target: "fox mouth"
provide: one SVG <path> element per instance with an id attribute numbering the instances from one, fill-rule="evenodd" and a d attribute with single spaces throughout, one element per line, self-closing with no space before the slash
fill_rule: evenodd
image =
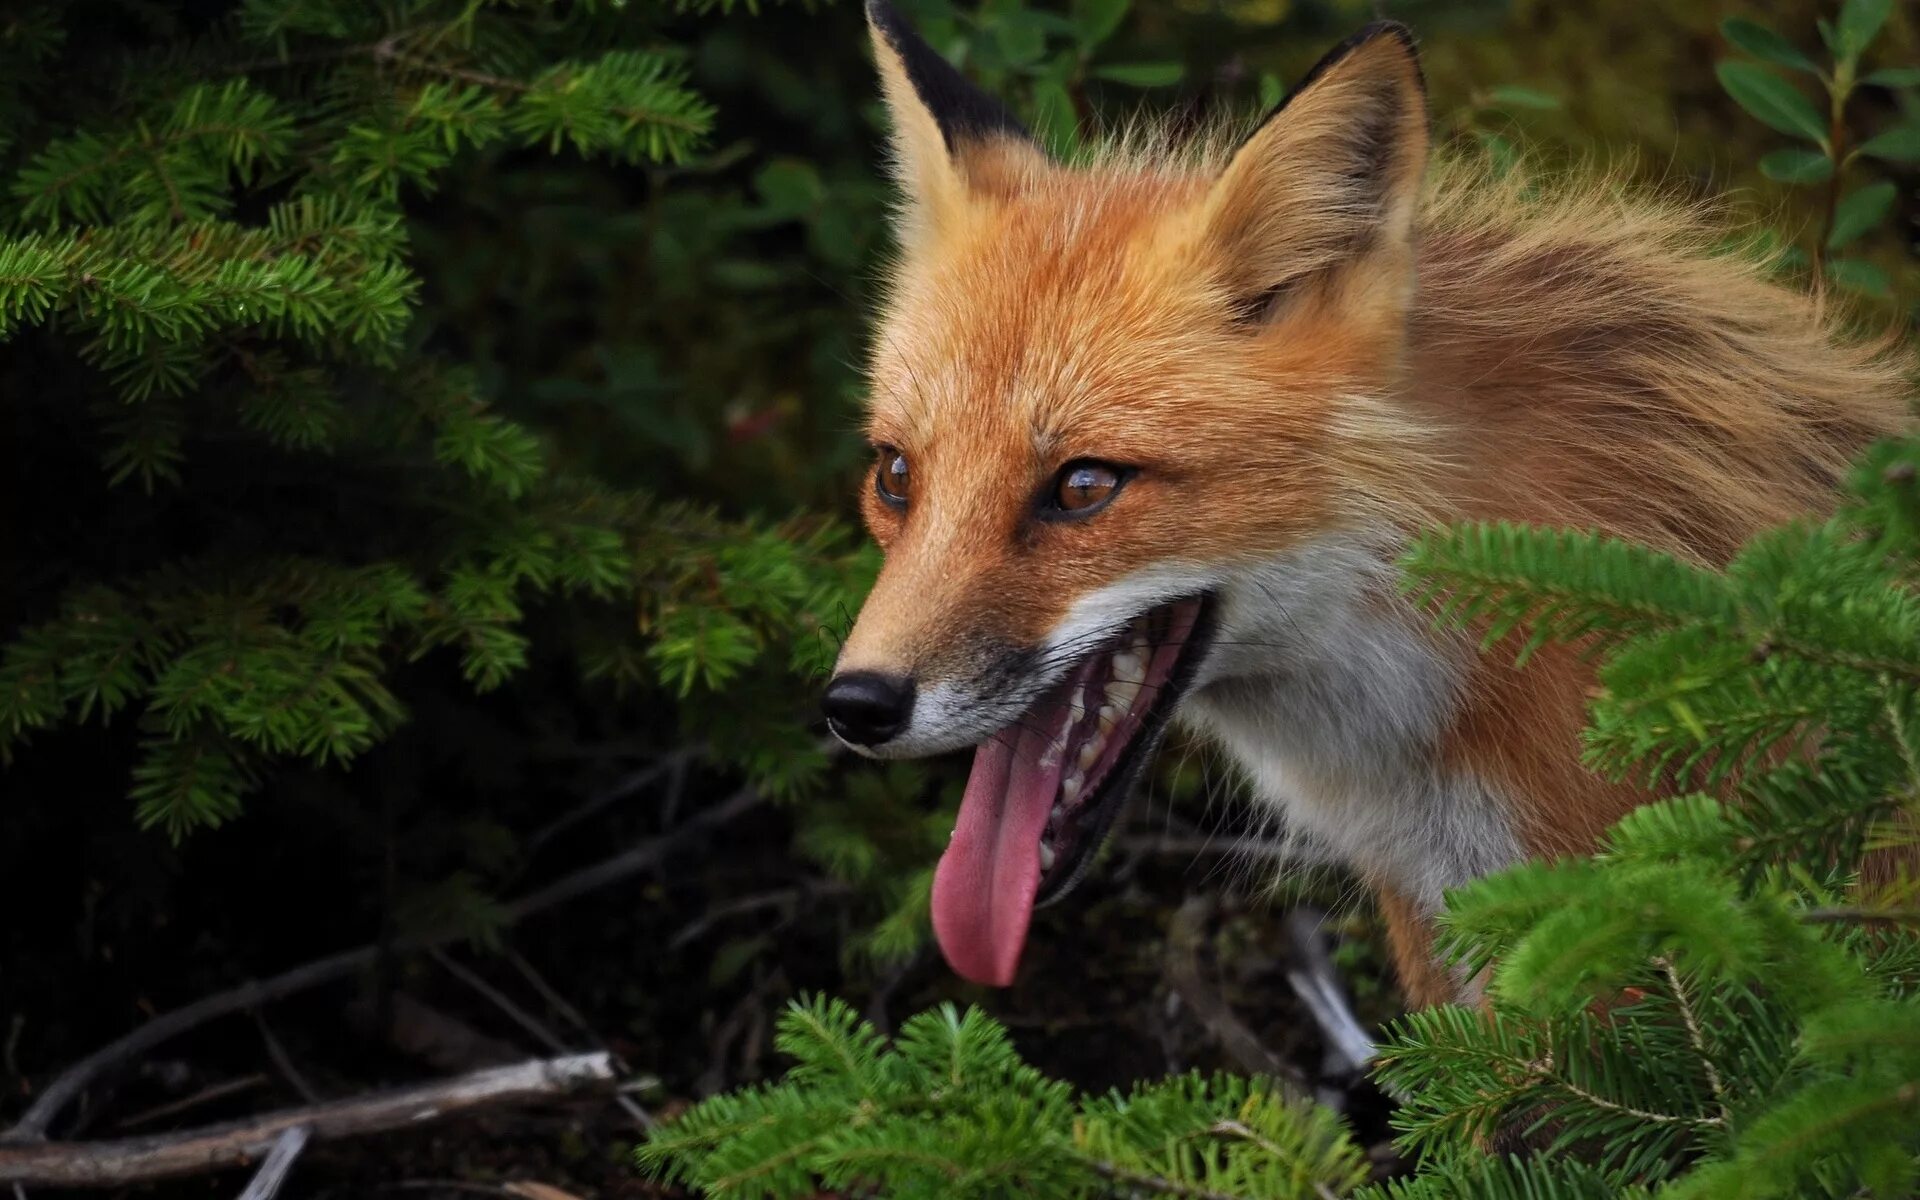
<path id="1" fill-rule="evenodd" d="M 1080 880 L 1163 738 L 1180 695 L 1190 683 L 1210 637 L 1211 603 L 1205 595 L 1161 605 L 1137 617 L 1121 633 L 1077 662 L 1066 677 L 1016 721 L 978 746 L 952 840 L 935 873 L 931 918 L 944 955 L 957 973 L 975 982 L 1005 987 L 1014 977 L 1034 907 L 1062 898 Z"/>

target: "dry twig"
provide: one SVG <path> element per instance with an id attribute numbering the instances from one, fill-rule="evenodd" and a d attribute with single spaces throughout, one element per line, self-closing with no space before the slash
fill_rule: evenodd
<path id="1" fill-rule="evenodd" d="M 58 1075 L 0 1140 L 0 1145 L 34 1142 L 44 1138 L 57 1116 L 98 1078 L 163 1043 L 220 1016 L 256 1008 L 260 1005 L 353 975 L 378 961 L 382 947 L 372 943 L 300 965 L 266 980 L 252 981 L 161 1015 L 90 1054 Z M 758 806 L 763 798 L 750 787 L 699 813 L 681 826 L 560 879 L 503 907 L 507 921 L 513 922 L 656 866 L 691 835 L 726 823 Z M 412 949 L 442 944 L 461 935 L 458 930 L 447 930 L 401 943 L 397 949 Z"/>
<path id="2" fill-rule="evenodd" d="M 418 1125 L 482 1109 L 549 1099 L 612 1084 L 614 1077 L 607 1054 L 598 1053 L 524 1062 L 415 1086 L 265 1114 L 243 1120 L 176 1132 L 129 1139 L 0 1146 L 0 1182 L 97 1187 L 117 1186 L 244 1165 L 269 1154 L 290 1130 L 305 1127 L 313 1139 L 328 1140 Z"/>
<path id="3" fill-rule="evenodd" d="M 286 1130 L 279 1136 L 238 1200 L 271 1200 L 278 1192 L 293 1164 L 310 1139 L 311 1131 L 306 1125 L 297 1125 Z"/>
<path id="4" fill-rule="evenodd" d="M 1212 897 L 1198 894 L 1188 896 L 1168 923 L 1165 970 L 1169 984 L 1239 1067 L 1246 1072 L 1274 1077 L 1288 1099 L 1303 1100 L 1297 1070 L 1270 1049 L 1233 1011 L 1230 1004 L 1206 978 L 1202 970 L 1200 950 L 1214 906 Z"/>

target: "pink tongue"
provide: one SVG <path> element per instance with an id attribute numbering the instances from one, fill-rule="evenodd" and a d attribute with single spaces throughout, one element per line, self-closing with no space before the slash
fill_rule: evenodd
<path id="1" fill-rule="evenodd" d="M 1040 880 L 1039 847 L 1061 779 L 1062 764 L 1041 759 L 1067 719 L 1065 699 L 1039 704 L 1018 723 L 978 746 L 952 840 L 937 867 L 932 889 L 932 922 L 943 953 L 957 974 L 984 985 L 1003 986 L 1012 983 L 1024 943 Z"/>

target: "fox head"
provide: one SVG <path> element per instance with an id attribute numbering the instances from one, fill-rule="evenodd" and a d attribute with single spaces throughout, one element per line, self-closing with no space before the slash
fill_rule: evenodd
<path id="1" fill-rule="evenodd" d="M 1270 117 L 1225 157 L 1114 154 L 1079 167 L 1054 162 L 1001 104 L 974 88 L 880 0 L 866 8 L 892 126 L 900 250 L 871 356 L 868 435 L 877 456 L 860 501 L 886 562 L 844 646 L 825 700 L 830 728 L 853 748 L 878 757 L 915 756 L 979 746 L 959 826 L 935 882 L 935 922 L 944 950 L 963 975 L 994 983 L 1010 979 L 1036 893 L 1062 890 L 1085 864 L 1184 691 L 1232 678 L 1242 597 L 1261 565 L 1330 531 L 1374 526 L 1407 436 L 1389 398 L 1401 368 L 1414 265 L 1412 236 L 1428 141 L 1423 82 L 1409 32 L 1395 23 L 1372 24 L 1328 55 Z"/>

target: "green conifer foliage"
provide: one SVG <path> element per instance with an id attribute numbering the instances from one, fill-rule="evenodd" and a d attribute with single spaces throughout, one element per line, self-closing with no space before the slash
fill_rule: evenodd
<path id="1" fill-rule="evenodd" d="M 909 1019 L 891 1045 L 842 1002 L 818 998 L 792 1005 L 780 1023 L 778 1046 L 797 1063 L 782 1083 L 711 1099 L 691 1110 L 639 1151 L 642 1165 L 716 1198 L 813 1197 L 821 1186 L 879 1191 L 906 1200 L 1007 1196 L 1161 1195 L 1200 1198 L 1238 1196 L 1303 1199 L 1348 1196 L 1366 1178 L 1365 1160 L 1332 1113 L 1286 1098 L 1276 1082 L 1193 1074 L 1100 1097 L 1081 1097 L 1021 1061 L 1002 1028 L 976 1009 L 945 1007 Z"/>
<path id="2" fill-rule="evenodd" d="M 103 544 L 20 586 L 21 626 L 0 645 L 0 764 L 21 753 L 36 733 L 79 722 L 134 721 L 143 743 L 128 785 L 140 822 L 176 837 L 228 820 L 280 763 L 349 764 L 409 718 L 394 673 L 423 656 L 453 655 L 474 689 L 496 689 L 528 663 L 526 609 L 546 596 L 572 597 L 615 632 L 574 648 L 586 673 L 681 694 L 725 687 L 759 664 L 779 673 L 817 668 L 822 628 L 857 595 L 868 559 L 831 522 L 727 522 L 704 510 L 610 487 L 556 458 L 535 430 L 500 413 L 479 376 L 421 344 L 413 320 L 422 283 L 412 266 L 408 212 L 463 155 L 540 154 L 645 165 L 681 163 L 702 148 L 715 113 L 688 85 L 683 53 L 658 32 L 671 10 L 650 5 L 252 0 L 160 14 L 149 6 L 41 4 L 0 19 L 0 115 L 10 140 L 0 152 L 0 337 L 12 344 L 32 438 L 72 437 L 87 445 L 106 489 L 89 518 Z M 760 738 L 733 758 L 771 790 L 785 793 L 823 763 L 818 753 L 790 756 Z"/>
<path id="3" fill-rule="evenodd" d="M 1920 1178 L 1920 905 L 1911 860 L 1920 808 L 1920 727 L 1915 726 L 1920 660 L 1918 441 L 1877 446 L 1855 470 L 1845 505 L 1832 520 L 1789 526 L 1755 538 L 1724 571 L 1708 571 L 1597 536 L 1481 524 L 1424 537 L 1408 556 L 1414 595 L 1438 603 L 1443 621 L 1482 630 L 1489 645 L 1522 630 L 1522 653 L 1551 638 L 1604 655 L 1586 748 L 1593 769 L 1684 794 L 1626 817 L 1594 860 L 1529 864 L 1466 887 L 1448 899 L 1445 945 L 1463 971 L 1488 971 L 1491 1014 L 1445 1008 L 1405 1018 L 1384 1061 L 1384 1080 L 1410 1099 L 1398 1117 L 1406 1143 L 1446 1170 L 1481 1160 L 1485 1139 L 1510 1129 L 1602 1170 L 1615 1187 L 1659 1185 L 1658 1196 L 1713 1197 L 1908 1195 Z"/>

